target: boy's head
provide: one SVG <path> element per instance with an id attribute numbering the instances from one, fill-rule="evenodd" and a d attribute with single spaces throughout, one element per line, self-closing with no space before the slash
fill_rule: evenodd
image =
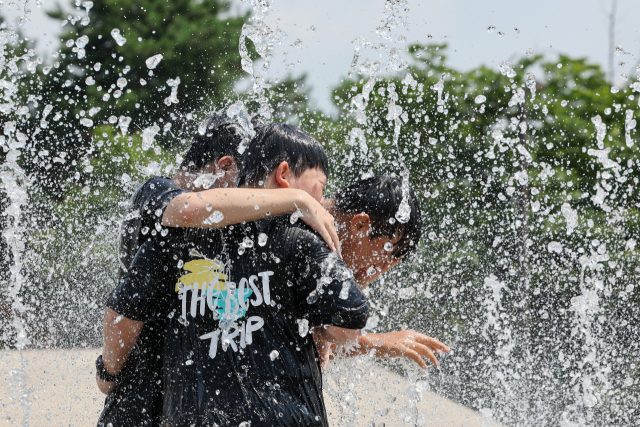
<path id="1" fill-rule="evenodd" d="M 305 190 L 318 201 L 322 201 L 322 193 L 328 176 L 328 159 L 321 145 L 309 134 L 294 126 L 278 123 L 274 123 L 260 129 L 250 143 L 244 154 L 238 182 L 239 186 L 274 188 L 295 188 Z"/>
<path id="2" fill-rule="evenodd" d="M 417 202 L 413 189 L 409 188 L 407 201 L 411 211 L 409 221 L 401 224 L 395 217 L 402 201 L 402 178 L 384 175 L 362 180 L 337 192 L 333 199 L 334 215 L 339 224 L 338 233 L 341 243 L 343 260 L 354 273 L 356 280 L 362 288 L 372 282 L 398 263 L 402 258 L 415 250 L 420 240 L 422 224 L 420 207 Z"/>
<path id="3" fill-rule="evenodd" d="M 247 129 L 249 123 L 242 123 L 238 117 L 230 117 L 225 113 L 213 115 L 206 118 L 193 138 L 192 143 L 180 167 L 180 173 L 190 176 L 187 186 L 193 190 L 220 187 L 231 187 L 235 186 L 242 158 L 242 154 L 238 152 L 238 147 L 242 142 L 250 139 L 252 135 L 252 129 Z M 260 123 L 254 121 L 250 124 L 256 130 L 260 127 Z"/>

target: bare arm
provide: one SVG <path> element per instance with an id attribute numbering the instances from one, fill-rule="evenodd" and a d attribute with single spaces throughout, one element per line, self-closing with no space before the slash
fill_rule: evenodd
<path id="1" fill-rule="evenodd" d="M 104 344 L 102 356 L 104 365 L 107 371 L 111 375 L 116 375 L 121 372 L 135 344 L 144 325 L 144 322 L 132 320 L 120 315 L 111 309 L 106 307 L 103 323 L 103 338 Z M 108 394 L 116 383 L 105 382 L 96 377 L 99 389 L 104 393 Z"/>
<path id="2" fill-rule="evenodd" d="M 175 197 L 165 209 L 162 220 L 163 226 L 176 227 L 217 228 L 229 225 L 258 220 L 269 216 L 274 216 L 296 212 L 299 208 L 302 214 L 301 219 L 319 233 L 333 251 L 339 248 L 339 242 L 332 217 L 322 206 L 305 191 L 296 189 L 270 189 L 234 188 L 232 189 L 212 189 L 199 192 L 184 193 Z M 212 216 L 215 212 L 222 213 L 217 215 Z"/>

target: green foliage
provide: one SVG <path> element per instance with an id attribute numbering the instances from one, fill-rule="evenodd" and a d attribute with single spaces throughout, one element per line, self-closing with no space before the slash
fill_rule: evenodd
<path id="1" fill-rule="evenodd" d="M 195 110 L 208 103 L 223 106 L 232 95 L 233 84 L 242 76 L 237 42 L 245 16 L 221 18 L 229 9 L 230 2 L 216 0 L 159 2 L 145 1 L 118 0 L 95 2 L 89 13 L 91 24 L 84 26 L 79 23 L 63 27 L 62 39 L 72 41 L 87 36 L 86 47 L 80 49 L 75 45 L 62 47 L 60 51 L 60 66 L 51 70 L 58 88 L 52 97 L 72 92 L 77 84 L 80 88 L 79 93 L 88 95 L 85 100 L 78 100 L 73 110 L 101 107 L 100 117 L 117 116 L 134 114 L 132 126 L 156 122 L 161 118 L 168 119 L 168 112 L 181 113 Z M 171 109 L 165 107 L 171 90 L 167 80 L 180 78 L 177 95 L 180 101 Z M 150 70 L 144 61 L 159 53 L 163 58 L 154 69 Z M 120 88 L 116 82 L 121 78 L 127 79 L 120 98 L 115 99 L 114 92 Z M 126 41 L 121 47 L 110 33 L 117 28 Z M 59 10 L 49 15 L 60 20 L 65 19 L 64 13 Z M 102 101 L 106 93 L 112 96 L 109 101 Z M 96 82 L 87 86 L 87 78 L 91 78 Z M 67 79 L 72 83 L 65 87 Z"/>

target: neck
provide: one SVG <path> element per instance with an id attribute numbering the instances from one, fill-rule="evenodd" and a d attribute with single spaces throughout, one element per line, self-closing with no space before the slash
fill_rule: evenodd
<path id="1" fill-rule="evenodd" d="M 336 224 L 336 230 L 338 237 L 341 242 L 349 237 L 347 227 L 353 215 L 348 214 L 340 212 L 336 209 L 335 205 L 335 201 L 332 199 L 325 199 L 323 205 L 327 211 L 329 213 L 334 217 Z"/>
<path id="2" fill-rule="evenodd" d="M 179 187 L 183 189 L 187 189 L 192 186 L 193 181 L 196 177 L 194 173 L 190 172 L 181 171 L 174 175 L 173 180 L 177 183 Z"/>

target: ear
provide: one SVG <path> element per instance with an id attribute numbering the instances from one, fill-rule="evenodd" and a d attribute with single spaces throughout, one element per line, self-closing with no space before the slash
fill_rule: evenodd
<path id="1" fill-rule="evenodd" d="M 369 215 L 365 213 L 361 213 L 356 215 L 350 220 L 349 227 L 349 231 L 352 236 L 369 236 L 371 229 L 371 223 Z"/>
<path id="2" fill-rule="evenodd" d="M 218 169 L 218 170 L 228 172 L 237 168 L 235 161 L 232 156 L 223 156 L 217 161 L 216 165 Z"/>
<path id="3" fill-rule="evenodd" d="M 290 183 L 291 175 L 293 172 L 286 161 L 282 161 L 278 166 L 275 172 L 275 180 L 278 185 L 283 188 L 289 188 L 291 187 Z"/>

